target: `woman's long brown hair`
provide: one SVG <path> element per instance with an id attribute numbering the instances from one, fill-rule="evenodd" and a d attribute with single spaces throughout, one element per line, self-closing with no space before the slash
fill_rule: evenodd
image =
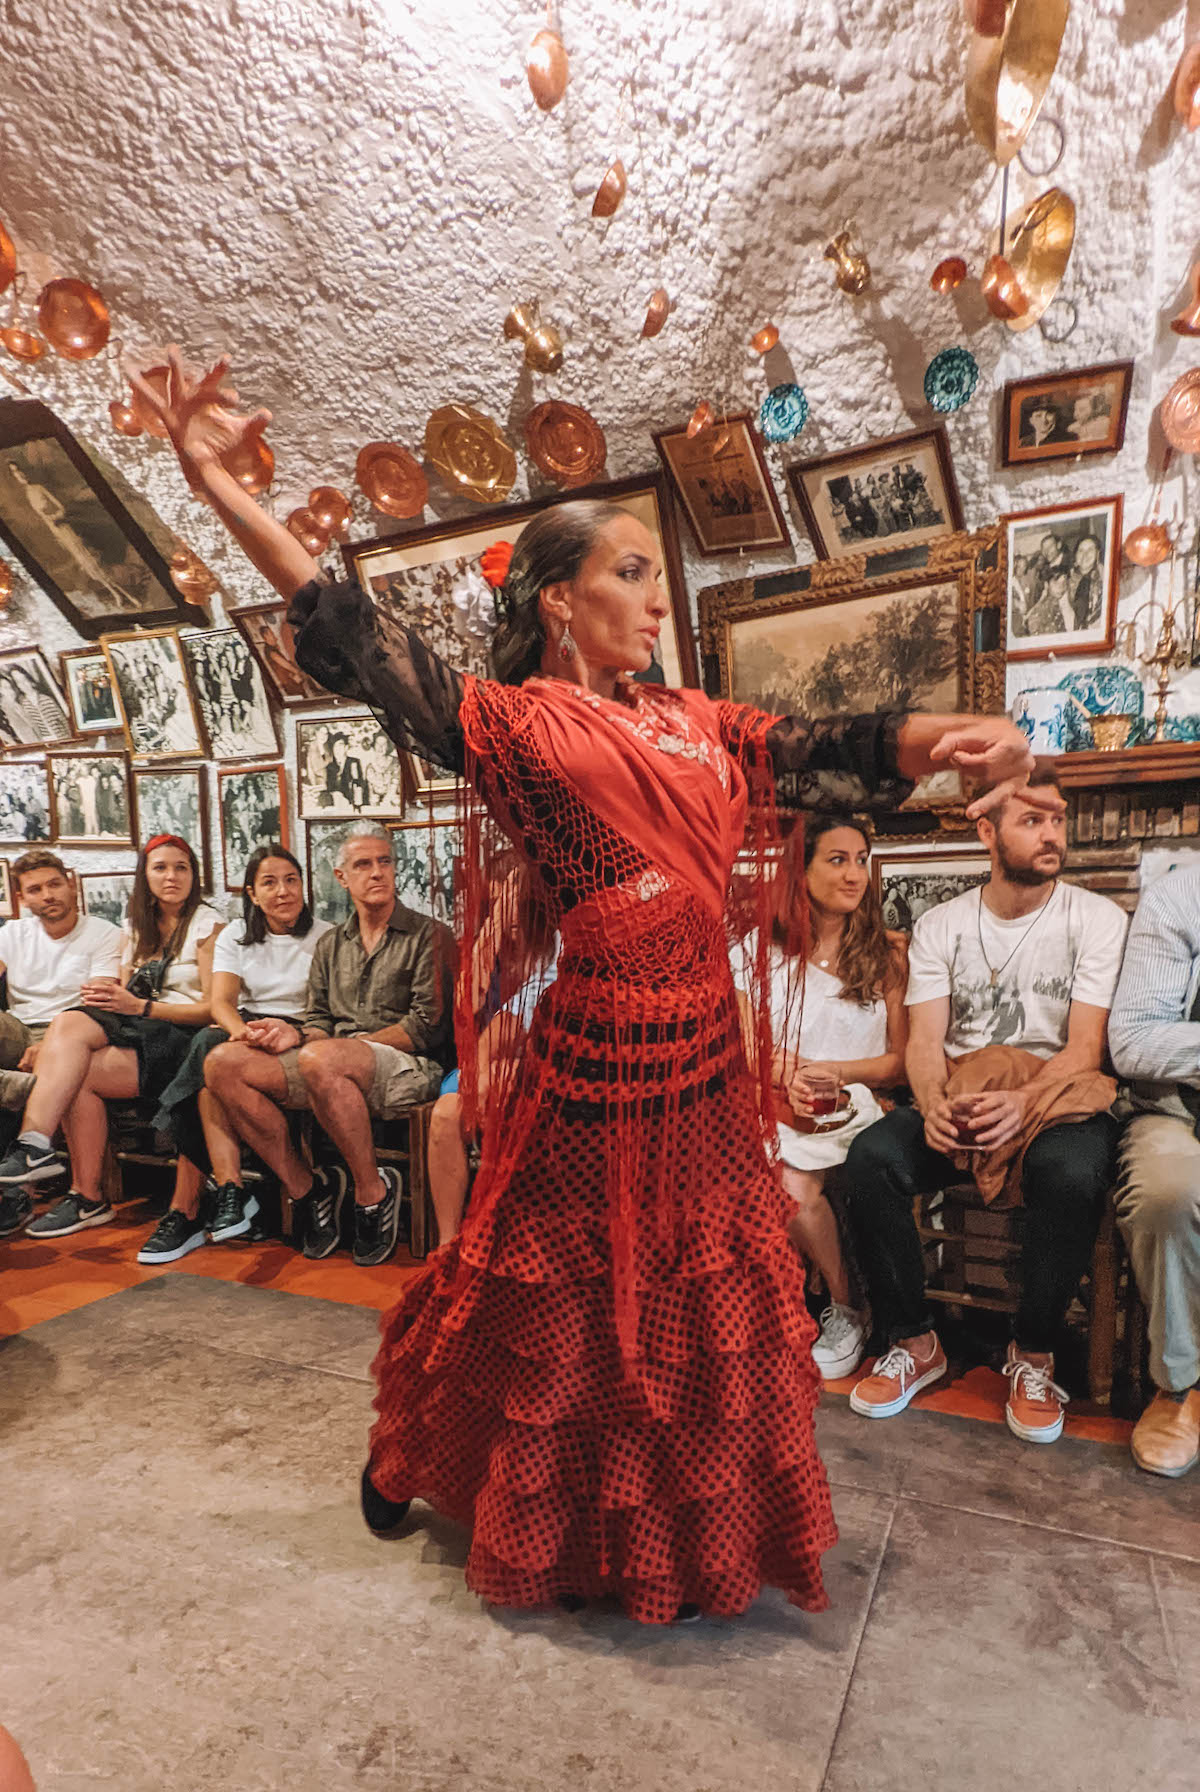
<path id="1" fill-rule="evenodd" d="M 191 888 L 182 906 L 178 920 L 166 942 L 161 938 L 161 912 L 158 900 L 150 891 L 146 870 L 150 848 L 143 848 L 138 859 L 128 913 L 128 923 L 133 939 L 135 965 L 162 954 L 173 959 L 181 948 L 191 919 L 202 900 L 198 862 L 190 844 L 181 840 L 173 840 L 176 850 L 185 850 L 193 873 Z"/>
<path id="2" fill-rule="evenodd" d="M 866 1007 L 886 993 L 902 975 L 903 953 L 884 928 L 881 903 L 873 880 L 869 880 L 862 899 L 847 921 L 835 970 L 842 985 L 840 998 Z M 810 936 L 807 876 L 819 841 L 832 830 L 847 828 L 860 834 L 869 851 L 873 840 L 867 823 L 849 812 L 825 811 L 804 817 L 788 838 L 778 876 L 775 939 L 789 953 L 806 952 Z"/>

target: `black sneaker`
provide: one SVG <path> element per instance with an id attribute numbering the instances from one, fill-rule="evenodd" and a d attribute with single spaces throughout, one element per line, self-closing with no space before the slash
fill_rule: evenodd
<path id="1" fill-rule="evenodd" d="M 206 1244 L 207 1236 L 204 1218 L 200 1215 L 193 1219 L 174 1209 L 165 1214 L 147 1242 L 137 1253 L 137 1262 L 145 1264 L 159 1264 L 173 1262 Z"/>
<path id="2" fill-rule="evenodd" d="M 381 1167 L 380 1176 L 385 1188 L 384 1197 L 373 1208 L 355 1204 L 355 1240 L 352 1254 L 354 1263 L 360 1266 L 373 1266 L 388 1260 L 396 1249 L 399 1231 L 400 1179 L 391 1167 Z"/>
<path id="3" fill-rule="evenodd" d="M 362 1471 L 360 1487 L 360 1498 L 362 1513 L 367 1526 L 376 1537 L 385 1538 L 391 1537 L 406 1519 L 412 1502 L 393 1502 L 382 1495 L 370 1479 L 370 1463 Z"/>
<path id="4" fill-rule="evenodd" d="M 32 1214 L 33 1208 L 32 1199 L 25 1190 L 19 1188 L 5 1191 L 0 1196 L 0 1238 L 6 1238 L 21 1231 Z"/>
<path id="5" fill-rule="evenodd" d="M 340 1240 L 341 1213 L 347 1192 L 348 1181 L 346 1171 L 339 1165 L 331 1165 L 318 1171 L 308 1196 L 293 1206 L 293 1225 L 299 1211 L 302 1224 L 302 1248 L 304 1256 L 311 1260 L 322 1260 L 337 1250 Z"/>
<path id="6" fill-rule="evenodd" d="M 259 1210 L 257 1199 L 252 1193 L 233 1183 L 225 1183 L 216 1190 L 214 1211 L 209 1222 L 209 1230 L 212 1243 L 245 1237 L 251 1231 L 251 1223 Z"/>
<path id="7" fill-rule="evenodd" d="M 56 1152 L 29 1145 L 18 1139 L 0 1162 L 0 1185 L 25 1184 L 53 1180 L 61 1174 L 61 1164 Z"/>
<path id="8" fill-rule="evenodd" d="M 29 1222 L 26 1235 L 41 1238 L 57 1238 L 111 1222 L 115 1217 L 113 1209 L 107 1201 L 87 1202 L 78 1191 L 71 1190 L 63 1199 L 45 1213 Z"/>

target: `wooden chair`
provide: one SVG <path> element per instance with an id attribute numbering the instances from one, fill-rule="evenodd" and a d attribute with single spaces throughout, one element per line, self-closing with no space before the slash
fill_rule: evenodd
<path id="1" fill-rule="evenodd" d="M 429 1124 L 434 1104 L 431 1100 L 413 1107 L 394 1120 L 372 1120 L 372 1132 L 378 1161 L 396 1169 L 408 1194 L 410 1215 L 410 1253 L 416 1260 L 424 1260 L 437 1242 L 437 1226 L 428 1184 L 427 1164 Z M 340 1161 L 336 1148 L 309 1114 L 308 1119 L 312 1161 L 316 1165 Z"/>

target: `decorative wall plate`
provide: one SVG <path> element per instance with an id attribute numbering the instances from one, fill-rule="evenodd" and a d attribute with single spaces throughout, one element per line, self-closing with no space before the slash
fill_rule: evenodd
<path id="1" fill-rule="evenodd" d="M 1200 453 L 1200 367 L 1195 367 L 1184 373 L 1169 389 L 1160 406 L 1160 417 L 1164 433 L 1171 446 L 1181 452 L 1191 454 Z"/>
<path id="2" fill-rule="evenodd" d="M 565 488 L 583 485 L 599 478 L 603 471 L 607 452 L 606 438 L 600 427 L 587 411 L 580 407 L 558 400 L 552 400 L 535 406 L 525 421 L 525 437 L 531 459 L 546 476 Z"/>
<path id="3" fill-rule="evenodd" d="M 974 356 L 964 348 L 955 345 L 942 351 L 929 362 L 924 378 L 924 390 L 926 398 L 934 410 L 944 414 L 949 414 L 963 407 L 970 399 L 978 383 L 979 369 Z"/>
<path id="4" fill-rule="evenodd" d="M 399 519 L 407 519 L 421 515 L 428 498 L 428 481 L 418 462 L 406 449 L 396 443 L 375 441 L 364 445 L 356 459 L 356 483 L 374 507 L 386 515 Z"/>
<path id="5" fill-rule="evenodd" d="M 431 415 L 426 426 L 424 444 L 427 458 L 447 483 L 482 503 L 499 503 L 509 494 L 516 479 L 516 456 L 512 445 L 498 424 L 491 418 L 468 405 L 453 403 L 441 407 Z"/>

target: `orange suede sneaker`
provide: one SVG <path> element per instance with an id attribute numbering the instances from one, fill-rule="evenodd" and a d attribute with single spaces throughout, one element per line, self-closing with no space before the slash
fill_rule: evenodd
<path id="1" fill-rule="evenodd" d="M 1036 1353 L 1032 1356 L 1023 1353 L 1014 1341 L 1010 1341 L 1003 1373 L 1010 1379 L 1010 1391 L 1005 1410 L 1006 1421 L 1010 1430 L 1021 1439 L 1033 1443 L 1052 1443 L 1060 1437 L 1064 1423 L 1064 1410 L 1070 1396 L 1052 1380 L 1054 1365 L 1052 1353 Z"/>
<path id="2" fill-rule="evenodd" d="M 948 1366 L 940 1343 L 935 1335 L 931 1354 L 917 1358 L 902 1344 L 895 1345 L 876 1362 L 873 1372 L 858 1382 L 849 1396 L 850 1407 L 861 1416 L 878 1419 L 893 1416 L 904 1410 L 916 1394 L 945 1375 Z"/>

